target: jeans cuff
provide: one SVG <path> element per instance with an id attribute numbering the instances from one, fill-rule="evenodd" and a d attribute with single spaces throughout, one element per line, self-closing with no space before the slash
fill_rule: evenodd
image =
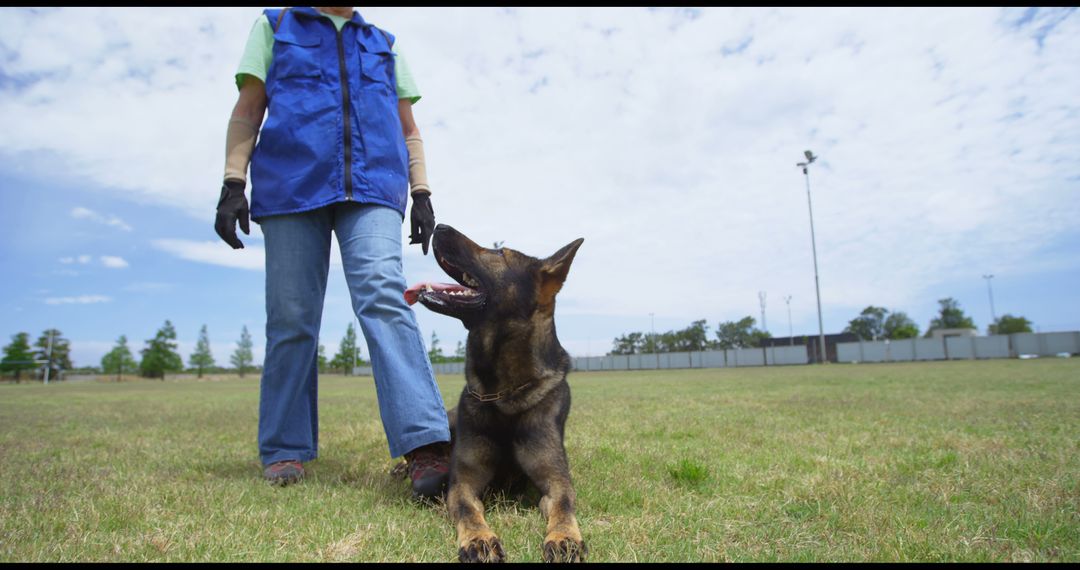
<path id="1" fill-rule="evenodd" d="M 396 458 L 401 457 L 414 450 L 429 444 L 436 443 L 445 443 L 450 442 L 450 437 L 449 428 L 444 429 L 433 429 L 422 432 L 412 434 L 399 440 L 394 446 L 393 442 L 390 446 L 390 452 L 391 458 Z"/>
<path id="2" fill-rule="evenodd" d="M 262 456 L 261 459 L 264 467 L 282 461 L 298 461 L 302 463 L 307 463 L 317 458 L 317 453 L 312 453 L 298 454 L 295 452 L 278 452 L 267 456 Z"/>

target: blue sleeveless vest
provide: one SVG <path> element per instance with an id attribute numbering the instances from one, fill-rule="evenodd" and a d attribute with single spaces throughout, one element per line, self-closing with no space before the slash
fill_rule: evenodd
<path id="1" fill-rule="evenodd" d="M 278 24 L 280 10 L 264 11 L 275 31 L 272 60 L 266 80 L 267 112 L 251 162 L 252 219 L 258 222 L 260 217 L 301 212 L 344 201 L 384 205 L 396 209 L 404 217 L 408 187 L 408 158 L 398 112 L 394 61 L 391 49 L 393 37 L 363 20 L 356 11 L 339 33 L 331 21 L 310 7 L 288 8 Z"/>

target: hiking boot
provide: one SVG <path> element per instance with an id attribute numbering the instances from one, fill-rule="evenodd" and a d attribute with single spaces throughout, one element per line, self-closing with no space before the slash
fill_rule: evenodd
<path id="1" fill-rule="evenodd" d="M 293 460 L 286 460 L 271 464 L 265 467 L 263 474 L 264 478 L 272 485 L 283 486 L 300 481 L 304 476 L 304 470 L 302 465 L 299 461 Z"/>
<path id="2" fill-rule="evenodd" d="M 411 481 L 413 499 L 424 500 L 434 499 L 444 494 L 449 475 L 450 446 L 446 443 L 433 443 L 417 449 L 405 455 L 408 467 L 408 474 Z"/>

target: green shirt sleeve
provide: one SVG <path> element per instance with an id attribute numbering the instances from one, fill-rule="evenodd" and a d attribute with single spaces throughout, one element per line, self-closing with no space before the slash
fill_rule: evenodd
<path id="1" fill-rule="evenodd" d="M 258 78 L 265 83 L 272 57 L 274 40 L 272 27 L 265 15 L 259 15 L 251 30 L 235 78 L 237 89 L 242 87 L 245 75 L 250 75 Z M 395 57 L 395 71 L 397 94 L 400 99 L 409 99 L 413 105 L 422 98 L 406 60 L 399 52 L 395 41 L 392 51 Z M 339 29 L 347 19 L 329 16 Z"/>
<path id="2" fill-rule="evenodd" d="M 397 50 L 396 44 L 392 49 L 395 55 L 395 66 L 396 88 L 399 99 L 409 99 L 411 104 L 414 104 L 421 99 L 421 95 L 417 87 L 413 76 L 405 58 Z"/>
<path id="3" fill-rule="evenodd" d="M 272 56 L 273 32 L 269 22 L 264 15 L 260 15 L 251 29 L 235 78 L 238 89 L 242 87 L 244 75 L 251 75 L 258 78 L 265 83 Z"/>

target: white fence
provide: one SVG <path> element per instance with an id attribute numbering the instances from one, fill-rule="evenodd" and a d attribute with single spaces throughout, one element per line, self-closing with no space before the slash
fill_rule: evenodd
<path id="1" fill-rule="evenodd" d="M 1016 358 L 1022 355 L 1055 356 L 1062 353 L 1080 354 L 1080 332 L 1058 332 L 1054 333 L 1022 333 L 981 337 L 947 337 L 940 339 L 914 339 L 868 342 L 838 343 L 836 354 L 839 362 L 892 362 L 971 359 Z M 718 368 L 810 364 L 806 345 L 797 345 L 695 352 L 659 353 L 571 358 L 572 370 L 578 371 L 640 370 L 702 368 Z M 432 364 L 434 372 L 440 375 L 464 375 L 464 362 Z M 370 376 L 371 368 L 357 368 L 353 373 Z"/>
<path id="2" fill-rule="evenodd" d="M 1016 358 L 1022 355 L 1051 356 L 1080 353 L 1080 332 L 1057 332 L 1053 333 L 1021 333 L 980 337 L 965 337 L 955 336 L 938 339 L 914 339 L 843 343 L 837 343 L 837 358 L 839 362 L 887 362 L 1008 358 Z"/>
<path id="3" fill-rule="evenodd" d="M 713 351 L 658 353 L 585 357 L 571 357 L 572 371 L 638 370 L 696 368 L 712 368 L 809 364 L 809 359 L 805 346 L 776 347 L 733 349 Z M 464 362 L 432 364 L 435 374 L 464 374 Z M 361 374 L 370 374 L 370 368 L 356 370 Z"/>
<path id="4" fill-rule="evenodd" d="M 714 351 L 635 354 L 571 358 L 574 371 L 634 370 L 696 368 L 716 368 L 773 365 L 785 365 L 808 364 L 809 360 L 805 346 L 730 349 Z"/>
<path id="5" fill-rule="evenodd" d="M 431 364 L 435 374 L 464 374 L 464 362 L 454 362 L 450 363 Z"/>

